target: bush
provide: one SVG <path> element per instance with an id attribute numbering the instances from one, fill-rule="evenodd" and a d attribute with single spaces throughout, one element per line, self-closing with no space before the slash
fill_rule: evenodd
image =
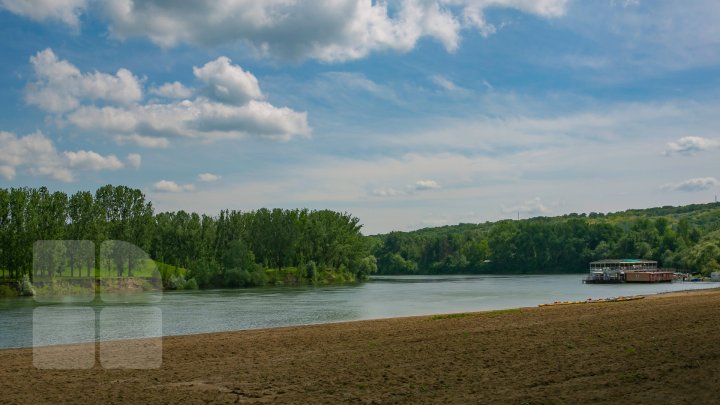
<path id="1" fill-rule="evenodd" d="M 18 282 L 18 294 L 21 296 L 35 296 L 36 292 L 30 280 L 29 275 L 25 274 L 20 282 Z"/>
<path id="2" fill-rule="evenodd" d="M 244 286 L 245 283 L 249 276 L 248 272 L 243 270 L 239 268 L 233 268 L 225 271 L 224 278 L 224 287 L 236 288 Z"/>
<path id="3" fill-rule="evenodd" d="M 0 297 L 14 297 L 18 295 L 18 291 L 14 288 L 11 287 L 7 285 L 0 285 Z"/>
<path id="4" fill-rule="evenodd" d="M 305 266 L 305 275 L 307 279 L 312 281 L 316 278 L 317 272 L 317 266 L 315 262 L 311 260 Z"/>
<path id="5" fill-rule="evenodd" d="M 376 273 L 378 268 L 377 263 L 376 257 L 372 255 L 369 255 L 358 262 L 355 266 L 354 272 L 355 276 L 358 281 L 362 280 L 366 280 L 370 274 Z"/>
<path id="6" fill-rule="evenodd" d="M 181 275 L 177 275 L 175 276 L 171 276 L 168 280 L 166 284 L 165 288 L 169 290 L 182 290 L 185 288 L 186 282 L 185 278 Z"/>
<path id="7" fill-rule="evenodd" d="M 195 261 L 191 264 L 187 274 L 188 280 L 196 279 L 196 284 L 200 287 L 217 286 L 222 284 L 222 280 L 218 280 L 218 275 L 221 275 L 221 271 L 220 267 L 216 262 L 204 259 L 200 259 Z"/>
<path id="8" fill-rule="evenodd" d="M 188 280 L 187 280 L 184 286 L 184 289 L 187 290 L 197 290 L 199 287 L 197 281 L 194 279 L 196 278 L 192 278 Z"/>
<path id="9" fill-rule="evenodd" d="M 224 276 L 224 283 L 225 287 L 234 288 L 245 287 L 260 286 L 265 284 L 265 276 L 263 270 L 249 271 L 238 268 L 227 269 Z"/>

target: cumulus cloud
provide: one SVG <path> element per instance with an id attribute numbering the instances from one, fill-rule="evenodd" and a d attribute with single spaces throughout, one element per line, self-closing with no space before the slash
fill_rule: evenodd
<path id="1" fill-rule="evenodd" d="M 196 78 L 197 78 L 207 85 L 204 93 L 210 98 L 222 102 L 241 105 L 253 100 L 263 99 L 263 97 L 258 81 L 254 75 L 245 71 L 239 66 L 231 64 L 231 60 L 226 57 L 220 57 L 215 60 L 207 63 L 201 67 L 193 67 L 193 72 Z"/>
<path id="2" fill-rule="evenodd" d="M 89 151 L 82 150 L 75 152 L 63 152 L 68 161 L 70 167 L 79 167 L 97 171 L 100 170 L 117 170 L 124 167 L 123 163 L 114 155 L 103 156 L 95 152 Z"/>
<path id="3" fill-rule="evenodd" d="M 45 177 L 64 182 L 70 182 L 74 178 L 72 169 L 76 169 L 96 171 L 103 170 L 117 170 L 125 165 L 114 155 L 104 156 L 92 151 L 72 151 L 58 152 L 52 140 L 40 132 L 36 132 L 28 135 L 19 137 L 13 133 L 0 131 L 0 176 L 9 181 L 15 179 L 19 169 L 32 176 Z"/>
<path id="4" fill-rule="evenodd" d="M 28 85 L 26 89 L 25 100 L 29 103 L 37 106 L 46 111 L 58 113 L 72 110 L 78 107 L 83 99 L 104 101 L 113 103 L 130 104 L 142 99 L 142 91 L 139 79 L 126 69 L 119 69 L 115 75 L 97 72 L 82 74 L 79 69 L 67 61 L 58 59 L 54 52 L 50 49 L 46 49 L 29 58 L 35 72 L 36 81 Z"/>
<path id="5" fill-rule="evenodd" d="M 307 136 L 311 133 L 307 120 L 307 113 L 300 113 L 288 108 L 279 108 L 262 101 L 251 101 L 245 105 L 239 106 L 222 104 L 203 98 L 192 100 L 186 100 L 176 103 L 139 105 L 128 108 L 85 106 L 68 115 L 68 121 L 76 127 L 85 131 L 102 131 L 117 134 L 121 141 L 133 142 L 141 146 L 166 147 L 166 141 L 152 142 L 147 138 L 158 137 L 162 138 L 175 137 L 193 138 L 206 140 L 236 138 L 251 136 L 286 141 L 295 136 Z"/>
<path id="6" fill-rule="evenodd" d="M 178 193 L 190 191 L 194 191 L 195 187 L 191 184 L 187 184 L 181 185 L 173 181 L 163 180 L 154 183 L 153 189 L 159 192 Z"/>
<path id="7" fill-rule="evenodd" d="M 668 143 L 665 150 L 665 155 L 669 156 L 670 155 L 675 154 L 692 155 L 704 151 L 720 147 L 720 140 L 691 136 L 681 138 L 676 141 Z"/>
<path id="8" fill-rule="evenodd" d="M 87 0 L 0 0 L 0 8 L 7 10 L 15 14 L 29 18 L 36 21 L 55 20 L 60 21 L 73 27 L 77 27 L 79 22 L 79 17 L 87 6 Z"/>
<path id="9" fill-rule="evenodd" d="M 274 140 L 287 141 L 296 136 L 309 136 L 311 132 L 305 112 L 298 112 L 286 107 L 276 107 L 265 100 L 255 76 L 234 64 L 225 56 L 193 69 L 196 77 L 207 86 L 193 99 L 153 101 L 144 104 L 139 102 L 142 97 L 141 84 L 131 72 L 121 68 L 115 76 L 98 72 L 84 74 L 68 61 L 58 59 L 52 50 L 47 49 L 30 58 L 38 78 L 26 89 L 26 100 L 49 112 L 62 113 L 62 120 L 83 131 L 109 134 L 120 144 L 131 143 L 142 147 L 157 148 L 167 147 L 172 137 L 206 140 L 236 138 L 251 136 Z M 151 93 L 170 99 L 183 98 L 193 92 L 178 81 L 151 89 Z M 94 100 L 104 101 L 103 106 L 85 102 Z"/>
<path id="10" fill-rule="evenodd" d="M 152 87 L 149 91 L 149 93 L 158 96 L 167 98 L 178 99 L 183 99 L 191 97 L 193 93 L 193 90 L 184 86 L 181 82 L 176 81 L 171 83 L 166 83 L 158 87 Z"/>
<path id="11" fill-rule="evenodd" d="M 142 158 L 140 154 L 134 153 L 130 153 L 132 154 L 128 154 L 127 159 L 129 165 L 134 168 L 137 169 L 141 166 L 142 160 Z"/>
<path id="12" fill-rule="evenodd" d="M 720 181 L 713 177 L 703 177 L 701 178 L 693 178 L 674 184 L 665 184 L 662 188 L 673 191 L 694 192 L 707 190 L 720 185 Z"/>
<path id="13" fill-rule="evenodd" d="M 487 7 L 507 7 L 547 18 L 563 16 L 566 10 L 567 0 L 408 0 L 385 2 L 376 2 L 368 0 L 266 0 L 261 2 L 253 0 L 234 0 L 219 2 L 197 2 L 179 7 L 174 3 L 160 0 L 111 0 L 104 3 L 104 9 L 109 19 L 111 35 L 121 38 L 144 36 L 162 47 L 171 47 L 181 43 L 213 45 L 241 42 L 250 46 L 260 54 L 286 59 L 299 60 L 311 58 L 329 62 L 342 61 L 362 58 L 374 51 L 391 50 L 405 52 L 412 50 L 422 37 L 434 38 L 451 52 L 459 47 L 462 29 L 477 29 L 484 35 L 491 35 L 497 28 L 487 21 L 483 12 Z M 207 21 L 214 21 L 211 25 L 203 24 Z"/>
<path id="14" fill-rule="evenodd" d="M 0 172 L 7 181 L 15 178 L 18 168 L 24 168 L 30 175 L 46 177 L 65 182 L 72 181 L 73 177 L 71 172 L 66 166 L 51 140 L 39 132 L 20 137 L 8 132 L 0 132 L 0 167 Z"/>
<path id="15" fill-rule="evenodd" d="M 221 176 L 209 173 L 203 173 L 198 175 L 198 180 L 202 182 L 214 182 L 220 179 L 222 177 Z"/>
<path id="16" fill-rule="evenodd" d="M 538 196 L 534 198 L 520 203 L 508 206 L 502 206 L 502 212 L 506 214 L 519 213 L 528 216 L 533 216 L 544 215 L 550 213 L 551 209 L 546 206 Z"/>

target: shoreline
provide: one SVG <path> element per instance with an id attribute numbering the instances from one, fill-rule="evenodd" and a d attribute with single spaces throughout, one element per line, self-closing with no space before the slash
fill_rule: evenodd
<path id="1" fill-rule="evenodd" d="M 605 303 L 601 305 L 569 305 L 468 313 L 462 316 L 420 316 L 163 337 L 163 354 L 161 367 L 147 370 L 104 369 L 98 364 L 88 370 L 40 370 L 33 367 L 32 348 L 0 350 L 0 385 L 4 386 L 3 403 L 135 403 L 157 402 L 326 403 L 330 402 L 429 403 L 501 402 L 506 403 L 623 403 L 682 402 L 709 403 L 720 394 L 720 389 L 710 377 L 720 373 L 720 349 L 716 343 L 720 322 L 720 288 L 650 295 L 644 300 Z"/>

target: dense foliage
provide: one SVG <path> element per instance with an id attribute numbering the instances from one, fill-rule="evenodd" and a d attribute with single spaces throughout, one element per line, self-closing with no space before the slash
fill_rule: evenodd
<path id="1" fill-rule="evenodd" d="M 118 240 L 128 242 L 143 250 L 160 263 L 164 283 L 170 288 L 182 288 L 218 286 L 238 287 L 269 283 L 351 281 L 363 279 L 376 270 L 374 258 L 370 256 L 368 240 L 361 235 L 359 220 L 349 214 L 330 211 L 262 209 L 253 212 L 223 211 L 216 217 L 180 211 L 155 214 L 152 206 L 140 190 L 108 185 L 98 189 L 95 194 L 81 191 L 70 196 L 61 192 L 50 193 L 45 187 L 0 189 L 0 277 L 18 279 L 27 274 L 32 274 L 34 242 L 40 240 L 88 240 L 95 243 L 96 257 L 100 258 L 100 247 L 105 240 Z M 118 276 L 129 276 L 133 274 L 132 260 L 128 265 L 119 260 L 116 266 Z M 88 258 L 73 260 L 68 274 L 72 277 L 76 267 L 78 276 Z M 167 271 L 168 265 L 189 270 L 180 272 Z"/>
<path id="2" fill-rule="evenodd" d="M 509 220 L 475 225 L 467 224 L 425 229 L 413 232 L 396 232 L 376 236 L 373 250 L 381 274 L 516 273 L 565 273 L 586 271 L 589 261 L 611 258 L 637 258 L 657 260 L 662 267 L 677 268 L 707 275 L 720 269 L 720 203 L 708 204 L 633 210 L 610 214 L 574 214 L 551 218 L 541 217 L 518 221 Z"/>
<path id="3" fill-rule="evenodd" d="M 379 270 L 381 274 L 516 273 L 586 272 L 588 262 L 608 258 L 640 258 L 658 260 L 661 266 L 706 274 L 720 270 L 720 203 L 656 208 L 607 214 L 573 214 L 551 218 L 541 217 L 519 221 L 506 220 L 493 223 L 465 224 L 363 237 L 358 219 L 344 212 L 270 209 L 247 212 L 223 210 L 216 217 L 181 211 L 156 213 L 140 190 L 107 185 L 94 192 L 78 192 L 70 196 L 61 192 L 50 193 L 45 187 L 0 189 L 0 278 L 22 280 L 24 275 L 32 275 L 34 241 L 42 240 L 86 240 L 94 242 L 96 253 L 72 256 L 68 269 L 58 271 L 62 276 L 89 275 L 93 262 L 98 268 L 102 242 L 113 240 L 129 242 L 148 254 L 156 261 L 166 288 L 229 287 L 311 282 L 339 282 L 360 280 Z M 143 273 L 143 268 L 135 268 L 122 243 L 112 248 L 120 253 L 112 267 L 118 277 Z"/>

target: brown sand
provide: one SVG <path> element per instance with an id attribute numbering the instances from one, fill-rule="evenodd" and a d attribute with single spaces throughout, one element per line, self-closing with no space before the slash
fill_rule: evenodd
<path id="1" fill-rule="evenodd" d="M 507 403 L 720 403 L 720 290 L 654 296 L 638 301 L 545 307 L 448 317 L 419 317 L 164 338 L 162 368 L 153 370 L 105 370 L 99 367 L 76 371 L 34 369 L 31 349 L 0 350 L 0 403 L 270 403 Z"/>

